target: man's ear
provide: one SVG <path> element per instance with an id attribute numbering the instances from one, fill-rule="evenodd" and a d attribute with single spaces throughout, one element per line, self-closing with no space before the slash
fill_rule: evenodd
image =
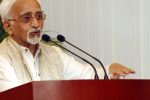
<path id="1" fill-rule="evenodd" d="M 4 21 L 3 24 L 3 26 L 5 30 L 9 35 L 13 35 L 13 31 L 12 24 L 10 21 Z"/>

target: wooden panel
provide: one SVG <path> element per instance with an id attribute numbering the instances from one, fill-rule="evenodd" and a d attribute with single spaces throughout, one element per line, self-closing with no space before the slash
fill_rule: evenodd
<path id="1" fill-rule="evenodd" d="M 42 81 L 29 83 L 18 87 L 1 93 L 0 96 L 0 100 L 45 100 L 150 100 L 150 94 L 149 96 L 150 90 L 150 81 L 148 80 L 74 80 L 70 81 Z"/>
<path id="2" fill-rule="evenodd" d="M 35 100 L 111 100 L 109 99 L 118 100 L 150 100 L 150 95 L 149 97 L 150 89 L 150 85 L 149 87 L 150 81 L 132 80 L 119 80 L 103 81 L 105 80 L 97 81 L 91 81 L 89 80 L 85 81 L 79 80 L 81 81 L 54 81 L 48 82 L 34 83 L 34 94 Z"/>

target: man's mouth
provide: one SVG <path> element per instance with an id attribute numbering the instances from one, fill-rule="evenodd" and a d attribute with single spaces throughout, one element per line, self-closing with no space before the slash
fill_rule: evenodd
<path id="1" fill-rule="evenodd" d="M 30 37 L 36 37 L 34 36 L 40 37 L 41 31 L 34 31 L 29 33 Z"/>

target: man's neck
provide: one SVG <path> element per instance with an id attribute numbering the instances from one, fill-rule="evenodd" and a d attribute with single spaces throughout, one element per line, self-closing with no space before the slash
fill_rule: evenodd
<path id="1" fill-rule="evenodd" d="M 15 42 L 16 40 L 16 44 L 17 43 L 21 46 L 25 47 L 29 49 L 33 56 L 35 56 L 36 53 L 39 47 L 39 44 L 34 44 L 34 45 L 27 42 L 22 42 L 17 40 L 12 37 Z"/>
<path id="2" fill-rule="evenodd" d="M 35 56 L 36 53 L 38 49 L 39 45 L 40 44 L 36 44 L 34 45 L 30 44 L 27 48 L 29 49 L 33 56 Z"/>

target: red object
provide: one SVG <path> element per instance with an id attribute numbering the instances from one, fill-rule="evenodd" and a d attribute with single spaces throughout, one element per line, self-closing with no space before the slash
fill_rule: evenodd
<path id="1" fill-rule="evenodd" d="M 4 92 L 0 93 L 0 100 L 150 100 L 150 80 L 64 80 L 60 81 L 45 81 L 31 82 L 15 88 L 9 90 Z"/>

